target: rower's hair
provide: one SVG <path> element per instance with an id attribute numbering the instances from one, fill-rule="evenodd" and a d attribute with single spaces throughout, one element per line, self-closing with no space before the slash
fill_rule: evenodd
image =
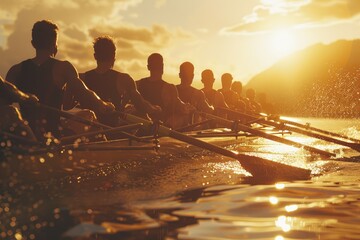
<path id="1" fill-rule="evenodd" d="M 35 49 L 50 49 L 55 46 L 57 38 L 57 35 L 58 27 L 56 24 L 49 20 L 44 20 L 36 22 L 33 26 L 32 31 L 32 43 Z"/>
<path id="2" fill-rule="evenodd" d="M 202 80 L 210 80 L 214 81 L 215 79 L 214 80 L 214 75 L 212 71 L 213 70 L 207 69 L 205 69 L 201 74 Z"/>
<path id="3" fill-rule="evenodd" d="M 180 72 L 185 72 L 189 73 L 187 72 L 193 73 L 194 71 L 194 65 L 190 62 L 186 61 L 188 62 L 183 62 L 180 66 Z"/>
<path id="4" fill-rule="evenodd" d="M 156 65 L 160 63 L 163 63 L 163 58 L 161 54 L 157 53 L 152 53 L 148 58 L 147 63 L 148 61 L 148 66 L 151 66 Z"/>
<path id="5" fill-rule="evenodd" d="M 242 87 L 243 89 L 242 83 L 239 81 L 235 81 L 232 83 L 231 90 L 232 90 L 238 93 L 238 94 L 242 92 Z"/>
<path id="6" fill-rule="evenodd" d="M 116 51 L 116 47 L 113 39 L 109 36 L 101 36 L 94 39 L 93 46 L 96 60 L 99 61 L 105 61 L 114 60 Z"/>
<path id="7" fill-rule="evenodd" d="M 221 80 L 223 88 L 231 88 L 231 86 L 233 78 L 231 74 L 229 73 L 224 73 L 221 78 Z"/>

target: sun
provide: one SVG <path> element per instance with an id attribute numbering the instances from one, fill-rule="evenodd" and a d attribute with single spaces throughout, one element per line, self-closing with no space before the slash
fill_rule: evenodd
<path id="1" fill-rule="evenodd" d="M 270 46 L 272 49 L 275 55 L 282 57 L 287 55 L 293 52 L 296 48 L 296 39 L 294 35 L 291 31 L 283 30 L 280 30 L 273 32 L 270 38 Z"/>

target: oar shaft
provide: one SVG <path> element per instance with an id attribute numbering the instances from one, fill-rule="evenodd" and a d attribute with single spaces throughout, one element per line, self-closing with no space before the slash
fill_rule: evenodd
<path id="1" fill-rule="evenodd" d="M 286 128 L 291 131 L 296 132 L 301 134 L 319 139 L 337 144 L 341 145 L 346 146 L 355 150 L 359 151 L 360 147 L 360 144 L 343 141 L 339 139 L 333 138 L 328 136 L 313 132 L 307 131 L 303 129 L 287 125 L 286 124 Z M 276 124 L 280 127 L 282 125 L 278 124 Z M 275 127 L 275 124 L 274 125 Z"/>
<path id="2" fill-rule="evenodd" d="M 79 134 L 69 136 L 61 138 L 60 140 L 63 141 L 69 141 L 77 139 L 83 137 L 87 137 L 96 135 L 100 134 L 104 134 L 121 132 L 125 130 L 137 129 L 137 128 L 141 127 L 142 124 L 138 123 L 140 124 L 131 124 L 123 126 L 111 128 L 110 129 L 95 131 L 87 132 Z"/>
<path id="3" fill-rule="evenodd" d="M 298 133 L 315 138 L 334 143 L 348 147 L 358 151 L 360 150 L 360 144 L 351 142 L 347 142 L 339 139 L 334 138 L 321 134 L 315 132 L 307 131 L 307 130 L 292 126 L 286 125 L 272 121 L 271 121 L 259 118 L 258 121 L 260 123 L 272 126 L 280 129 L 284 128 L 290 131 Z M 226 111 L 246 117 L 251 117 L 255 118 L 255 117 L 239 112 L 230 109 L 226 109 L 222 108 L 222 110 L 226 110 Z"/>
<path id="4" fill-rule="evenodd" d="M 288 145 L 300 148 L 302 148 L 310 152 L 316 153 L 326 157 L 332 157 L 336 156 L 336 154 L 330 153 L 313 147 L 309 146 L 284 138 L 270 134 L 268 134 L 259 130 L 254 129 L 242 124 L 238 123 L 237 124 L 238 130 L 244 131 L 252 134 L 258 136 L 274 141 L 282 143 Z M 233 126 L 234 122 L 214 115 L 203 113 L 209 118 L 210 118 L 214 119 L 220 123 L 223 124 L 227 127 L 231 128 Z"/>
<path id="5" fill-rule="evenodd" d="M 296 122 L 283 119 L 280 119 L 280 121 L 286 124 L 287 124 L 302 128 L 309 130 L 316 131 L 320 133 L 329 135 L 330 136 L 341 138 L 353 141 L 359 143 L 360 141 L 359 139 L 351 138 L 351 137 L 336 133 L 324 130 L 307 125 L 299 123 Z"/>
<path id="6" fill-rule="evenodd" d="M 0 136 L 2 136 L 13 139 L 13 140 L 18 141 L 22 143 L 33 145 L 39 145 L 43 144 L 37 141 L 20 136 L 19 136 L 15 134 L 4 131 L 0 133 Z"/>

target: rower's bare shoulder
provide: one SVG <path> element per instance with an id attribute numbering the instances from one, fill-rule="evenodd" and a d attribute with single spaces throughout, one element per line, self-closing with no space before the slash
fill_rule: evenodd
<path id="1" fill-rule="evenodd" d="M 55 66 L 54 64 L 55 69 L 64 71 L 69 70 L 75 69 L 74 68 L 74 67 L 69 61 L 63 60 L 54 59 L 55 63 Z"/>
<path id="2" fill-rule="evenodd" d="M 12 83 L 14 83 L 18 75 L 20 74 L 21 70 L 21 63 L 19 63 L 17 64 L 12 66 L 8 71 L 5 77 L 6 80 Z"/>

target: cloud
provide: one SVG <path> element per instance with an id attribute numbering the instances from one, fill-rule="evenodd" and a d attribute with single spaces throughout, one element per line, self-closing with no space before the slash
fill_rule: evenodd
<path id="1" fill-rule="evenodd" d="M 117 46 L 117 61 L 115 65 L 123 71 L 131 70 L 136 71 L 135 75 L 147 74 L 146 63 L 147 56 L 153 52 L 160 52 L 175 43 L 184 39 L 188 39 L 191 35 L 180 29 L 171 29 L 165 26 L 157 24 L 148 27 L 132 25 L 124 20 L 124 16 L 129 8 L 134 7 L 141 3 L 141 0 L 118 0 L 108 1 L 86 0 L 43 0 L 39 1 L 19 0 L 15 4 L 10 1 L 0 1 L 0 9 L 9 9 L 7 12 L 0 10 L 0 21 L 5 23 L 0 30 L 1 37 L 5 39 L 6 45 L 0 46 L 0 75 L 3 77 L 11 66 L 21 61 L 34 55 L 34 50 L 31 45 L 31 30 L 34 23 L 39 20 L 46 19 L 52 19 L 59 27 L 58 58 L 68 60 L 73 63 L 80 73 L 95 66 L 92 44 L 94 38 L 103 35 L 110 35 L 115 39 Z"/>
<path id="2" fill-rule="evenodd" d="M 240 23 L 233 26 L 227 27 L 221 30 L 222 33 L 253 34 L 270 31 L 275 29 L 290 28 L 300 28 L 317 27 L 325 25 L 336 24 L 341 22 L 353 20 L 354 18 L 359 16 L 360 10 L 360 1 L 356 0 L 330 0 L 326 1 L 322 0 L 279 0 L 275 1 L 265 0 L 261 0 L 262 4 L 255 7 L 252 12 L 244 17 Z"/>

